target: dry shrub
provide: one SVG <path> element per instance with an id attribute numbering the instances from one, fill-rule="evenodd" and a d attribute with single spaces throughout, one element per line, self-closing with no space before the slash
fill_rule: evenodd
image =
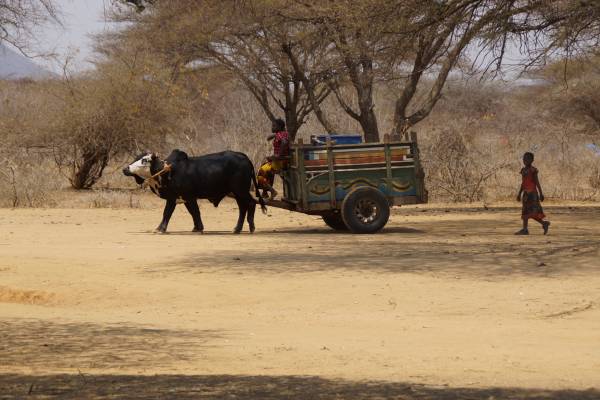
<path id="1" fill-rule="evenodd" d="M 226 150 L 240 151 L 246 153 L 256 165 L 267 155 L 271 152 L 271 145 L 266 139 L 270 132 L 271 124 L 264 114 L 261 107 L 256 103 L 251 94 L 231 82 L 226 82 L 218 85 L 214 84 L 207 88 L 204 83 L 199 84 L 199 95 L 201 99 L 196 102 L 194 111 L 181 123 L 182 129 L 180 133 L 169 138 L 169 142 L 172 146 L 188 152 L 192 155 L 199 155 Z"/>
<path id="2" fill-rule="evenodd" d="M 125 192 L 121 191 L 99 189 L 92 191 L 93 195 L 91 199 L 90 208 L 142 208 L 142 204 L 138 195 L 132 191 Z"/>
<path id="3" fill-rule="evenodd" d="M 144 60 L 134 59 L 131 65 L 126 62 L 114 62 L 99 65 L 98 69 L 89 75 L 67 82 L 65 89 L 66 96 L 64 106 L 52 127 L 53 135 L 53 144 L 56 151 L 58 165 L 65 171 L 73 188 L 84 189 L 92 187 L 101 177 L 103 172 L 113 157 L 133 150 L 140 145 L 144 147 L 164 143 L 166 137 L 173 132 L 186 109 L 176 86 L 170 83 L 167 71 Z"/>
<path id="4" fill-rule="evenodd" d="M 57 95 L 61 85 L 59 81 L 52 80 L 40 81 L 23 80 L 13 81 L 0 81 L 0 142 L 1 146 L 0 153 L 14 153 L 7 150 L 11 148 L 49 148 L 49 133 L 48 128 L 54 117 L 60 110 L 62 106 L 62 101 Z"/>
<path id="5" fill-rule="evenodd" d="M 164 201 L 160 199 L 150 192 L 136 188 L 118 189 L 103 189 L 77 190 L 70 188 L 64 188 L 52 194 L 55 201 L 54 206 L 64 208 L 74 208 L 78 209 L 101 208 L 124 209 L 128 208 L 137 209 L 158 209 L 164 206 Z"/>
<path id="6" fill-rule="evenodd" d="M 448 128 L 435 133 L 426 143 L 422 150 L 424 167 L 427 172 L 427 187 L 432 198 L 448 200 L 455 202 L 471 202 L 484 199 L 486 187 L 499 172 L 508 167 L 509 163 L 505 159 L 494 157 L 496 148 L 491 143 L 463 132 L 456 129 Z"/>
<path id="7" fill-rule="evenodd" d="M 250 94 L 225 76 L 181 76 L 176 85 L 170 83 L 167 72 L 159 68 L 123 74 L 122 66 L 111 65 L 95 76 L 78 78 L 67 85 L 56 82 L 0 82 L 0 131 L 0 159 L 4 164 L 0 177 L 0 205 L 10 207 L 62 206 L 67 207 L 160 207 L 161 201 L 148 193 L 138 190 L 122 190 L 135 188 L 132 179 L 122 175 L 121 168 L 130 161 L 137 148 L 147 148 L 165 155 L 173 148 L 179 148 L 194 156 L 229 149 L 245 152 L 257 164 L 272 151 L 266 137 L 270 130 L 269 120 Z M 597 124 L 581 104 L 593 104 L 593 93 L 583 89 L 594 85 L 576 84 L 564 89 L 551 81 L 545 85 L 524 87 L 458 82 L 451 82 L 430 118 L 413 128 L 418 134 L 431 201 L 468 201 L 513 199 L 520 183 L 521 156 L 526 151 L 534 151 L 546 197 L 569 200 L 595 200 L 600 192 L 600 158 L 597 149 L 588 146 L 597 140 Z M 97 190 L 78 192 L 65 190 L 74 167 L 82 158 L 72 156 L 75 145 L 80 156 L 87 143 L 109 143 L 113 153 L 93 185 Z M 334 101 L 327 100 L 323 105 L 342 133 L 360 133 L 360 127 L 340 110 Z M 379 88 L 376 94 L 377 112 L 382 132 L 388 132 L 394 119 L 378 105 L 392 101 L 387 88 Z M 312 116 L 298 133 L 301 138 L 324 131 L 318 121 Z M 55 155 L 65 176 L 60 175 L 54 161 Z M 584 95 L 592 100 L 581 103 Z"/>
<path id="8" fill-rule="evenodd" d="M 53 194 L 60 186 L 60 180 L 56 178 L 55 167 L 51 161 L 43 152 L 35 151 L 27 151 L 20 149 L 16 153 L 0 155 L 0 159 L 5 158 L 2 162 L 3 166 L 0 170 L 0 187 L 4 188 L 0 192 L 0 207 L 37 207 L 52 206 L 56 204 Z"/>
<path id="9" fill-rule="evenodd" d="M 598 192 L 591 183 L 600 159 L 588 146 L 593 140 L 582 128 L 581 117 L 573 114 L 557 113 L 555 108 L 560 100 L 552 96 L 553 87 L 549 85 L 526 87 L 463 84 L 450 85 L 438 107 L 424 124 L 418 126 L 427 177 L 426 183 L 434 201 L 461 201 L 511 199 L 516 195 L 520 182 L 521 159 L 524 152 L 531 151 L 535 153 L 535 164 L 540 171 L 541 184 L 547 197 L 568 200 L 593 200 Z"/>

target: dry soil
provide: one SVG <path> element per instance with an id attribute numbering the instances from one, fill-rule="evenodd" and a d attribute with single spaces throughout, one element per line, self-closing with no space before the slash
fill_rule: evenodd
<path id="1" fill-rule="evenodd" d="M 491 398 L 600 399 L 600 209 L 593 206 L 547 206 L 552 225 L 550 234 L 544 237 L 535 225 L 530 236 L 513 236 L 520 225 L 518 208 L 405 207 L 395 210 L 385 230 L 377 235 L 355 235 L 330 231 L 319 218 L 270 208 L 268 215 L 257 214 L 257 233 L 231 234 L 237 212 L 232 201 L 215 210 L 207 201 L 201 204 L 206 233 L 191 234 L 192 220 L 181 205 L 176 211 L 166 235 L 151 233 L 162 217 L 159 201 L 154 209 L 0 209 L 0 398 L 113 398 L 227 398 L 446 398 L 451 399 Z"/>

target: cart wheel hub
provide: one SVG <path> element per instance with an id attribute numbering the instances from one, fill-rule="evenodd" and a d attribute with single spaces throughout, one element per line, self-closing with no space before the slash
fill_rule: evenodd
<path id="1" fill-rule="evenodd" d="M 360 221 L 364 224 L 369 224 L 376 220 L 379 214 L 379 211 L 376 203 L 374 201 L 363 199 L 358 201 L 355 207 L 354 211 L 359 221 Z"/>

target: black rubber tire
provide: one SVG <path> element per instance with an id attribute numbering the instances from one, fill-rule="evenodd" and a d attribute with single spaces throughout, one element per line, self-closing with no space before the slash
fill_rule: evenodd
<path id="1" fill-rule="evenodd" d="M 338 231 L 348 231 L 348 227 L 345 224 L 342 217 L 339 213 L 329 213 L 331 214 L 326 214 L 321 216 L 326 225 L 327 225 L 331 228 Z"/>
<path id="2" fill-rule="evenodd" d="M 368 187 L 358 187 L 349 193 L 342 202 L 341 212 L 344 223 L 352 233 L 359 233 L 364 234 L 375 233 L 382 229 L 388 221 L 390 213 L 390 206 L 387 199 L 381 191 Z"/>

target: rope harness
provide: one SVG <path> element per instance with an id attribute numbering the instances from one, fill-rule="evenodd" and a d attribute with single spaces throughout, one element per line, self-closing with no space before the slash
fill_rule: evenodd
<path id="1" fill-rule="evenodd" d="M 172 171 L 172 165 L 168 164 L 167 162 L 163 162 L 164 166 L 161 170 L 150 177 L 144 180 L 144 184 L 151 189 L 154 194 L 159 195 L 158 191 L 161 187 L 161 181 L 160 177 L 163 175 Z"/>

